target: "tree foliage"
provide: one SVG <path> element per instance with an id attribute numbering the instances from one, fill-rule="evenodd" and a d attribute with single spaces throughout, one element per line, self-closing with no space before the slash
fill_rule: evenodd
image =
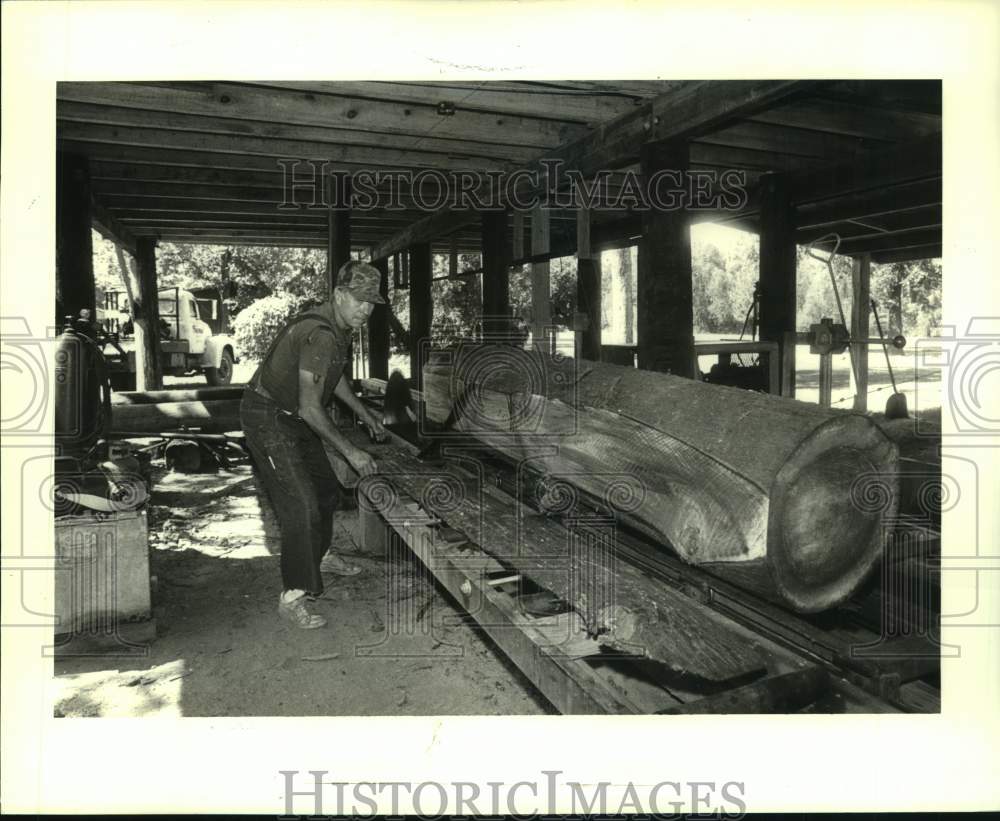
<path id="1" fill-rule="evenodd" d="M 262 358 L 279 331 L 290 318 L 302 310 L 306 302 L 303 298 L 284 291 L 257 300 L 240 312 L 231 325 L 237 348 L 241 356 L 255 361 Z"/>
<path id="2" fill-rule="evenodd" d="M 324 250 L 246 246 L 209 246 L 162 243 L 157 250 L 158 279 L 162 286 L 227 288 L 227 304 L 246 356 L 255 355 L 286 318 L 310 302 L 327 298 Z M 694 326 L 696 333 L 737 335 L 742 331 L 759 273 L 758 237 L 735 230 L 729 242 L 717 244 L 694 237 L 692 248 Z M 941 320 L 942 272 L 940 259 L 872 266 L 871 295 L 877 301 L 886 334 L 924 335 Z M 453 279 L 440 278 L 448 273 L 448 255 L 438 254 L 432 258 L 432 333 L 440 345 L 473 335 L 481 313 L 482 286 L 481 273 Z M 625 331 L 628 315 L 635 316 L 636 250 L 632 248 L 605 252 L 602 256 L 602 325 L 606 341 L 634 342 Z M 808 256 L 801 246 L 797 255 L 797 327 L 802 331 L 825 316 L 840 320 L 826 264 Z M 570 327 L 576 307 L 576 259 L 568 257 L 550 261 L 551 313 L 554 324 Z M 102 291 L 122 288 L 120 271 L 113 244 L 94 234 L 94 266 L 99 305 Z M 531 264 L 510 274 L 510 302 L 513 315 L 532 324 Z M 835 277 L 848 321 L 851 308 L 852 261 L 839 255 L 833 259 Z M 409 328 L 409 290 L 393 287 L 393 270 L 390 262 L 390 305 L 401 326 Z M 480 268 L 480 254 L 461 254 L 459 271 Z M 400 341 L 392 337 L 393 353 L 406 352 Z M 631 289 L 631 312 L 623 306 Z"/>

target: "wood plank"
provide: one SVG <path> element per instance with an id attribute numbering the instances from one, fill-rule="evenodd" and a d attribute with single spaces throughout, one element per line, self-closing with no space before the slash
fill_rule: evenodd
<path id="1" fill-rule="evenodd" d="M 787 127 L 775 124 L 752 121 L 743 121 L 698 138 L 701 143 L 740 148 L 819 159 L 826 163 L 848 161 L 865 152 L 887 147 L 887 141 L 849 135 Z"/>
<path id="2" fill-rule="evenodd" d="M 386 541 L 386 527 L 394 529 L 452 597 L 474 615 L 487 634 L 539 691 L 563 714 L 628 714 L 642 711 L 627 697 L 613 689 L 584 661 L 564 652 L 565 641 L 551 630 L 536 630 L 532 620 L 521 614 L 510 596 L 489 586 L 484 582 L 482 555 L 479 551 L 459 551 L 449 545 L 437 542 L 431 529 L 403 525 L 399 516 L 378 501 L 379 496 L 361 503 L 372 533 L 369 540 L 375 548 Z M 376 529 L 381 529 L 383 535 L 375 536 Z"/>
<path id="3" fill-rule="evenodd" d="M 257 156 L 269 158 L 286 158 L 346 163 L 369 167 L 384 166 L 399 168 L 431 168 L 465 170 L 498 170 L 504 167 L 503 161 L 489 156 L 488 147 L 478 152 L 440 152 L 411 148 L 401 148 L 346 144 L 334 141 L 322 142 L 291 138 L 266 138 L 251 136 L 173 131 L 161 128 L 147 128 L 61 122 L 57 130 L 58 139 L 69 142 L 128 146 L 146 148 Z"/>
<path id="4" fill-rule="evenodd" d="M 942 205 L 929 205 L 902 212 L 862 218 L 847 218 L 842 221 L 815 227 L 796 229 L 795 235 L 797 244 L 806 244 L 834 232 L 839 235 L 847 248 L 851 242 L 876 237 L 885 237 L 941 227 L 943 220 Z"/>
<path id="5" fill-rule="evenodd" d="M 931 227 L 918 226 L 902 231 L 844 239 L 841 244 L 839 253 L 853 254 L 881 251 L 893 251 L 909 248 L 925 248 L 929 246 L 937 246 L 941 244 L 942 231 L 940 226 Z"/>
<path id="6" fill-rule="evenodd" d="M 876 251 L 871 254 L 873 262 L 880 264 L 887 264 L 895 262 L 905 262 L 924 259 L 938 259 L 942 257 L 943 253 L 941 242 L 927 245 L 903 248 L 888 251 Z"/>
<path id="7" fill-rule="evenodd" d="M 707 608 L 654 581 L 627 564 L 603 565 L 607 558 L 571 540 L 568 531 L 552 519 L 542 517 L 449 464 L 432 467 L 397 449 L 389 448 L 375 454 L 383 475 L 361 481 L 362 490 L 371 496 L 370 485 L 387 480 L 466 535 L 470 541 L 569 602 L 582 617 L 589 632 L 605 647 L 658 660 L 672 670 L 704 683 L 738 680 L 764 668 L 764 661 Z M 601 582 L 614 577 L 615 596 L 599 593 Z M 444 494 L 433 490 L 443 481 L 455 494 Z M 585 581 L 597 573 L 597 584 Z"/>
<path id="8" fill-rule="evenodd" d="M 592 124 L 612 119 L 634 108 L 636 99 L 633 95 L 619 92 L 617 82 L 608 82 L 592 89 L 562 90 L 526 83 L 480 82 L 353 82 L 268 82 L 270 86 L 388 101 L 412 103 L 427 106 L 442 101 L 453 102 L 457 110 L 496 114 L 508 114 L 586 124 Z"/>
<path id="9" fill-rule="evenodd" d="M 422 151 L 483 156 L 515 162 L 526 161 L 537 153 L 535 146 L 518 146 L 508 142 L 463 140 L 432 135 L 411 136 L 392 134 L 382 131 L 373 132 L 328 126 L 293 125 L 281 120 L 250 120 L 146 110 L 106 105 L 94 105 L 57 100 L 57 130 L 63 128 L 62 124 L 95 125 L 129 128 L 158 129 L 166 132 L 175 131 L 272 139 L 288 139 L 395 149 L 418 148 Z"/>
<path id="10" fill-rule="evenodd" d="M 790 197 L 796 205 L 824 200 L 862 191 L 872 191 L 906 183 L 937 179 L 942 176 L 942 155 L 941 134 L 937 133 L 884 151 L 873 152 L 852 163 L 839 164 L 797 174 L 790 178 Z"/>
<path id="11" fill-rule="evenodd" d="M 269 121 L 280 121 L 294 125 L 331 126 L 420 137 L 432 131 L 438 136 L 498 141 L 502 134 L 512 144 L 532 145 L 541 148 L 560 144 L 581 132 L 582 126 L 549 120 L 466 111 L 449 118 L 438 115 L 435 103 L 424 105 L 378 101 L 332 94 L 320 94 L 242 83 L 186 82 L 155 84 L 128 82 L 59 82 L 56 93 L 58 100 L 168 112 Z"/>
<path id="12" fill-rule="evenodd" d="M 638 159 L 641 146 L 648 142 L 693 138 L 712 131 L 774 105 L 787 96 L 809 86 L 806 81 L 691 81 L 651 100 L 632 112 L 603 125 L 586 136 L 543 153 L 539 158 L 563 162 L 563 172 L 575 170 L 587 175 L 605 169 L 619 168 Z M 429 239 L 451 231 L 475 219 L 475 214 L 452 210 L 427 217 L 382 244 L 380 256 L 389 254 L 419 239 Z M 526 183 L 520 194 L 526 202 L 531 186 Z"/>
<path id="13" fill-rule="evenodd" d="M 166 148 L 87 141 L 80 141 L 58 138 L 58 147 L 88 156 L 92 162 L 138 165 L 165 166 L 192 169 L 206 169 L 218 174 L 249 172 L 282 174 L 282 169 L 278 162 L 281 156 L 200 151 L 196 149 Z M 355 172 L 386 170 L 399 170 L 398 164 L 383 165 L 373 162 L 331 162 L 328 170 Z M 310 159 L 292 155 L 283 159 L 297 160 Z M 304 201 L 305 195 L 299 194 Z"/>
<path id="14" fill-rule="evenodd" d="M 848 218 L 876 217 L 919 209 L 929 206 L 939 206 L 942 202 L 942 183 L 939 175 L 936 179 L 923 180 L 825 200 L 820 203 L 804 203 L 795 207 L 796 228 L 824 227 Z"/>
<path id="15" fill-rule="evenodd" d="M 828 100 L 803 98 L 799 99 L 790 99 L 778 106 L 752 114 L 751 120 L 758 122 L 863 138 L 901 142 L 941 132 L 941 118 L 844 101 L 834 103 Z"/>

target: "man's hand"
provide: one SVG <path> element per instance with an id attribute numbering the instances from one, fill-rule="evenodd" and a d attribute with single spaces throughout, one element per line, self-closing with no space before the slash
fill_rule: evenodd
<path id="1" fill-rule="evenodd" d="M 359 448 L 355 448 L 344 454 L 350 464 L 359 475 L 363 477 L 374 475 L 378 470 L 377 465 L 373 457 L 365 451 Z"/>
<path id="2" fill-rule="evenodd" d="M 386 441 L 388 433 L 385 427 L 380 419 L 369 411 L 363 421 L 368 428 L 373 439 L 377 442 L 381 443 Z"/>

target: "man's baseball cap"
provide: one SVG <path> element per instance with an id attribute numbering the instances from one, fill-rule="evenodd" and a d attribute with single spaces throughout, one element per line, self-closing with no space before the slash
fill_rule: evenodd
<path id="1" fill-rule="evenodd" d="M 381 278 L 381 272 L 370 264 L 360 261 L 352 260 L 345 263 L 339 270 L 337 280 L 337 287 L 342 287 L 349 292 L 356 298 L 361 301 L 379 304 L 385 304 L 385 300 L 381 295 L 379 289 Z"/>

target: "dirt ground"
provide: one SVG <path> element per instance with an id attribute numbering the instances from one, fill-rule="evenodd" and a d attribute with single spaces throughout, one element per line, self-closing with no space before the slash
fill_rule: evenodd
<path id="1" fill-rule="evenodd" d="M 356 510 L 338 511 L 332 545 L 364 568 L 356 577 L 327 576 L 325 594 L 311 606 L 330 622 L 324 629 L 303 632 L 278 619 L 276 608 L 280 584 L 277 535 L 272 511 L 261 508 L 248 465 L 210 475 L 170 474 L 159 468 L 149 509 L 151 570 L 157 637 L 148 647 L 116 655 L 56 658 L 53 701 L 56 716 L 311 716 L 540 714 L 552 711 L 535 689 L 447 599 L 412 556 L 377 556 L 361 553 L 353 535 L 357 521 Z"/>

